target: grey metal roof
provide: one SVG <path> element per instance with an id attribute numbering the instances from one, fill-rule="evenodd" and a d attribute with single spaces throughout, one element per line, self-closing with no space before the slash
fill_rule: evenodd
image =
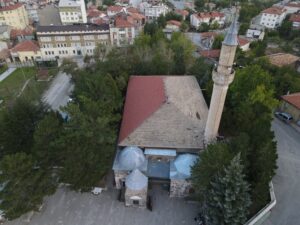
<path id="1" fill-rule="evenodd" d="M 135 169 L 126 177 L 125 184 L 128 189 L 135 190 L 141 190 L 147 186 L 148 184 L 148 177 L 147 177 L 137 169 Z"/>
<path id="2" fill-rule="evenodd" d="M 238 32 L 238 24 L 237 20 L 238 18 L 236 13 L 234 16 L 233 23 L 232 21 L 231 25 L 228 30 L 224 40 L 223 43 L 223 44 L 231 46 L 237 46 L 238 44 L 238 36 L 237 38 Z"/>
<path id="3" fill-rule="evenodd" d="M 198 155 L 190 154 L 186 153 L 188 154 L 184 154 L 178 155 L 176 159 L 172 162 L 171 161 L 170 172 L 170 179 L 186 179 L 190 177 L 191 175 L 191 167 L 195 164 L 199 157 Z"/>
<path id="4" fill-rule="evenodd" d="M 175 149 L 171 150 L 173 149 L 158 149 L 146 148 L 145 151 L 145 155 L 149 155 L 164 156 L 176 156 L 176 151 Z"/>
<path id="5" fill-rule="evenodd" d="M 37 32 L 77 32 L 82 31 L 80 32 L 89 31 L 94 31 L 105 30 L 109 31 L 109 25 L 107 24 L 95 25 L 97 24 L 75 24 L 73 25 L 62 25 L 44 26 L 38 26 L 37 28 Z"/>

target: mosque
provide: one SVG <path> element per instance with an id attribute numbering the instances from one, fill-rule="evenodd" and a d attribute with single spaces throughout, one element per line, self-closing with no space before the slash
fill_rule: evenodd
<path id="1" fill-rule="evenodd" d="M 170 197 L 184 197 L 193 191 L 190 179 L 191 175 L 191 168 L 199 158 L 198 154 L 207 144 L 216 140 L 225 100 L 229 84 L 233 81 L 235 73 L 232 67 L 238 43 L 237 36 L 238 25 L 236 17 L 228 30 L 222 45 L 220 59 L 212 74 L 214 85 L 209 110 L 197 81 L 194 76 L 131 76 L 128 85 L 118 142 L 118 146 L 113 165 L 115 184 L 116 188 L 124 191 L 125 206 L 146 207 L 148 196 L 148 188 L 151 183 L 160 182 L 168 185 Z"/>

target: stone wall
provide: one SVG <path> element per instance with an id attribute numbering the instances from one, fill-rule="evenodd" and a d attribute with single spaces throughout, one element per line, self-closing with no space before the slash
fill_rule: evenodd
<path id="1" fill-rule="evenodd" d="M 182 180 L 171 180 L 170 185 L 170 197 L 185 197 L 189 195 L 189 191 L 191 187 L 192 189 L 192 185 L 190 181 Z"/>
<path id="2" fill-rule="evenodd" d="M 125 205 L 128 206 L 132 206 L 136 207 L 145 208 L 147 204 L 147 191 L 148 187 L 143 188 L 145 189 L 139 190 L 131 190 L 127 188 L 126 187 L 125 196 Z M 139 202 L 139 204 L 134 204 L 134 200 L 138 200 Z"/>
<path id="3" fill-rule="evenodd" d="M 114 171 L 115 181 L 116 187 L 117 189 L 121 189 L 122 187 L 122 182 L 125 181 L 126 176 L 128 175 L 128 171 Z"/>

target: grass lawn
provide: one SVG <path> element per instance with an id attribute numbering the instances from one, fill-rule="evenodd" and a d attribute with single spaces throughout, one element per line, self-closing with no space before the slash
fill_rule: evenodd
<path id="1" fill-rule="evenodd" d="M 7 65 L 5 64 L 1 66 L 0 67 L 0 75 L 8 69 Z"/>
<path id="2" fill-rule="evenodd" d="M 49 82 L 38 82 L 35 80 L 35 76 L 37 72 L 37 68 L 35 67 L 28 67 L 26 68 L 19 68 L 12 74 L 0 83 L 0 99 L 4 100 L 4 103 L 0 104 L 3 106 L 1 107 L 6 106 L 12 103 L 20 94 L 25 83 L 28 82 L 28 83 L 21 95 L 23 97 L 31 99 L 32 101 L 36 101 L 39 100 L 43 92 L 47 86 L 48 86 Z"/>

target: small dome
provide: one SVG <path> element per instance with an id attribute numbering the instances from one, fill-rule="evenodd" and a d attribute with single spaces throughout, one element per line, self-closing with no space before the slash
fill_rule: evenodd
<path id="1" fill-rule="evenodd" d="M 194 165 L 198 158 L 198 156 L 191 154 L 181 154 L 175 159 L 174 164 L 175 167 L 177 171 L 177 173 L 179 173 L 184 176 L 189 177 L 191 176 L 191 167 Z"/>
<path id="2" fill-rule="evenodd" d="M 120 153 L 119 158 L 119 162 L 121 166 L 124 170 L 133 170 L 140 167 L 145 161 L 145 157 L 142 150 L 140 148 L 132 146 L 131 146 L 124 148 Z"/>
<path id="3" fill-rule="evenodd" d="M 125 184 L 128 189 L 135 190 L 141 190 L 145 188 L 148 184 L 148 177 L 147 177 L 137 169 L 135 169 L 126 177 Z"/>

